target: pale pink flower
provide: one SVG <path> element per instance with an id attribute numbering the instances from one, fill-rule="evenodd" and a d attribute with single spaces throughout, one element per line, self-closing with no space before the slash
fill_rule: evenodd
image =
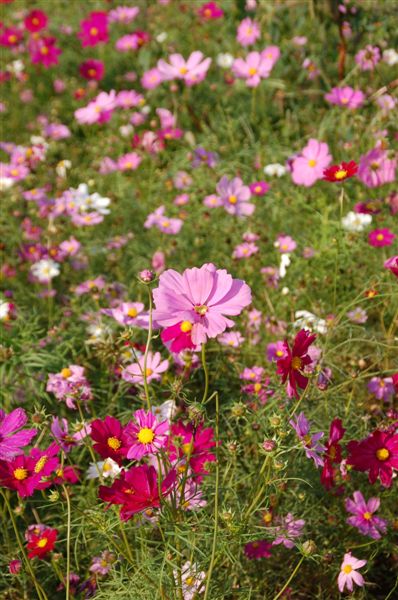
<path id="1" fill-rule="evenodd" d="M 236 39 L 243 47 L 248 46 L 254 44 L 256 40 L 260 38 L 261 34 L 260 28 L 258 23 L 249 18 L 245 18 L 239 25 L 237 31 L 237 35 Z"/>
<path id="2" fill-rule="evenodd" d="M 360 560 L 352 556 L 351 552 L 349 552 L 344 555 L 340 573 L 338 577 L 338 587 L 340 592 L 343 592 L 345 587 L 347 587 L 348 591 L 352 592 L 354 583 L 362 588 L 365 582 L 363 576 L 356 571 L 367 564 L 367 560 Z"/>
<path id="3" fill-rule="evenodd" d="M 186 85 L 191 86 L 196 84 L 203 80 L 211 64 L 211 58 L 204 58 L 203 52 L 197 51 L 193 51 L 186 61 L 181 54 L 174 53 L 169 56 L 169 63 L 162 59 L 159 60 L 157 64 L 157 69 L 164 80 L 182 79 Z"/>
<path id="4" fill-rule="evenodd" d="M 310 187 L 318 180 L 323 178 L 323 171 L 330 163 L 332 159 L 331 155 L 329 153 L 329 149 L 327 144 L 311 138 L 306 146 L 302 149 L 300 154 L 292 160 L 292 176 L 293 182 L 297 185 L 302 185 Z"/>
<path id="5" fill-rule="evenodd" d="M 145 375 L 148 383 L 152 381 L 157 381 L 161 379 L 161 374 L 167 370 L 169 366 L 169 362 L 167 359 L 162 361 L 161 354 L 158 352 L 154 353 L 148 352 Z M 122 372 L 122 378 L 130 383 L 144 385 L 144 370 L 145 356 L 142 356 L 137 363 L 134 363 L 126 367 Z"/>

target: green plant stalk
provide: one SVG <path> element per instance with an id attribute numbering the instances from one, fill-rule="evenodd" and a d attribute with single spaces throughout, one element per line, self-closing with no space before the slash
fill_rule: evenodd
<path id="1" fill-rule="evenodd" d="M 26 554 L 25 549 L 21 541 L 18 530 L 12 510 L 5 492 L 1 489 L 0 491 L 3 497 L 8 510 L 15 534 L 19 548 L 26 564 L 27 568 L 35 587 L 39 600 L 49 600 L 46 594 L 39 583 L 36 578 L 30 562 Z"/>
<path id="2" fill-rule="evenodd" d="M 219 458 L 219 400 L 218 393 L 216 393 L 215 398 L 216 417 L 215 432 L 216 448 L 215 446 L 216 460 L 216 472 L 214 512 L 214 527 L 212 549 L 210 563 L 206 579 L 206 584 L 204 596 L 204 600 L 208 599 L 212 574 L 215 562 L 216 549 L 218 529 L 218 510 L 219 488 L 220 479 Z"/>
<path id="3" fill-rule="evenodd" d="M 67 507 L 67 533 L 66 556 L 66 563 L 67 561 L 66 570 L 65 593 L 66 600 L 69 600 L 70 592 L 70 554 L 71 532 L 71 506 L 69 494 L 67 489 L 65 485 L 61 485 L 66 499 Z"/>
<path id="4" fill-rule="evenodd" d="M 202 344 L 202 349 L 201 353 L 203 372 L 204 370 L 205 382 L 205 387 L 202 399 L 202 404 L 204 404 L 207 398 L 209 385 L 209 378 L 208 367 L 206 361 L 206 348 L 205 344 Z"/>
<path id="5" fill-rule="evenodd" d="M 150 345 L 151 339 L 152 339 L 153 319 L 152 320 L 153 306 L 152 293 L 150 288 L 148 285 L 149 307 L 149 322 L 148 333 L 145 351 L 144 358 L 143 369 L 143 373 L 144 387 L 147 405 L 148 411 L 152 410 L 151 409 L 151 404 L 148 384 L 147 379 L 147 362 Z"/>
<path id="6" fill-rule="evenodd" d="M 306 556 L 302 556 L 292 573 L 282 588 L 278 593 L 273 599 L 274 600 L 278 600 L 284 592 L 298 571 L 305 557 Z"/>

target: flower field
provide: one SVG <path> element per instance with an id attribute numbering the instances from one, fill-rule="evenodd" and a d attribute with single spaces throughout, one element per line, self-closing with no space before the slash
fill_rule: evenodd
<path id="1" fill-rule="evenodd" d="M 398 193 L 396 187 L 397 157 L 398 21 L 395 0 L 189 0 L 0 0 L 1 159 L 0 389 L 0 600 L 199 600 L 332 600 L 344 597 L 381 600 L 398 599 Z"/>

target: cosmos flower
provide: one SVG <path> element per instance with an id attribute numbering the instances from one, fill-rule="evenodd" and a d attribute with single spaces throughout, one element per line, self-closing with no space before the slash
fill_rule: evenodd
<path id="1" fill-rule="evenodd" d="M 47 283 L 60 274 L 60 269 L 59 264 L 51 259 L 47 258 L 38 261 L 31 266 L 31 271 L 34 277 L 41 283 Z"/>
<path id="2" fill-rule="evenodd" d="M 397 162 L 395 158 L 388 158 L 387 152 L 381 148 L 375 147 L 366 154 L 360 157 L 358 172 L 358 179 L 368 187 L 373 188 L 395 181 L 395 171 Z"/>
<path id="3" fill-rule="evenodd" d="M 324 465 L 324 461 L 320 454 L 325 451 L 325 447 L 320 444 L 319 441 L 325 434 L 321 432 L 314 434 L 310 434 L 310 423 L 302 411 L 296 418 L 289 421 L 289 423 L 294 430 L 299 438 L 303 443 L 307 458 L 312 459 L 317 467 Z"/>
<path id="4" fill-rule="evenodd" d="M 100 43 L 105 43 L 109 40 L 108 33 L 108 17 L 106 12 L 97 11 L 89 14 L 88 18 L 80 22 L 80 32 L 77 34 L 81 41 L 83 47 L 91 46 L 95 46 Z"/>
<path id="5" fill-rule="evenodd" d="M 368 234 L 368 241 L 371 246 L 376 247 L 391 246 L 397 236 L 391 231 L 387 228 L 383 229 L 376 229 L 372 231 Z"/>
<path id="6" fill-rule="evenodd" d="M 312 186 L 315 182 L 323 177 L 324 169 L 328 166 L 332 159 L 330 154 L 328 145 L 315 139 L 310 139 L 307 145 L 301 150 L 300 154 L 293 159 L 291 165 L 293 182 L 297 185 L 303 185 L 307 187 Z"/>
<path id="7" fill-rule="evenodd" d="M 283 544 L 286 548 L 290 549 L 294 547 L 294 540 L 302 535 L 302 530 L 305 525 L 305 519 L 295 519 L 293 514 L 289 513 L 284 517 L 278 517 L 279 525 L 275 528 L 274 532 L 276 537 L 272 543 L 273 546 Z"/>
<path id="8" fill-rule="evenodd" d="M 139 460 L 144 456 L 148 454 L 154 455 L 167 444 L 167 434 L 169 427 L 168 421 L 158 422 L 156 418 L 152 412 L 147 412 L 141 409 L 134 412 L 134 420 L 128 424 L 126 431 L 128 438 L 128 446 L 127 459 Z"/>
<path id="9" fill-rule="evenodd" d="M 57 537 L 58 533 L 57 529 L 46 527 L 41 530 L 40 534 L 31 536 L 29 542 L 28 540 L 27 549 L 29 550 L 28 554 L 28 558 L 31 559 L 37 557 L 42 560 L 46 555 L 53 550 Z"/>
<path id="10" fill-rule="evenodd" d="M 0 459 L 6 461 L 18 455 L 23 453 L 23 448 L 28 445 L 33 438 L 37 433 L 37 429 L 21 429 L 27 422 L 28 418 L 24 409 L 18 408 L 7 414 L 2 410 L 0 408 Z"/>
<path id="11" fill-rule="evenodd" d="M 384 263 L 384 268 L 385 268 L 391 271 L 391 273 L 397 277 L 398 277 L 398 256 L 394 256 L 387 259 Z"/>
<path id="12" fill-rule="evenodd" d="M 321 482 L 325 489 L 330 490 L 334 484 L 334 471 L 333 464 L 340 464 L 342 460 L 342 454 L 341 447 L 339 443 L 343 437 L 346 430 L 343 428 L 341 419 L 335 418 L 331 423 L 329 433 L 329 437 L 326 443 L 325 451 L 323 457 L 324 463 L 321 475 Z"/>
<path id="13" fill-rule="evenodd" d="M 374 69 L 377 64 L 381 59 L 380 49 L 376 46 L 367 45 L 365 48 L 360 50 L 355 56 L 355 61 L 361 70 L 364 71 L 374 70 Z"/>
<path id="14" fill-rule="evenodd" d="M 349 592 L 353 592 L 353 584 L 363 587 L 365 582 L 361 574 L 357 570 L 367 564 L 367 560 L 360 560 L 356 558 L 350 552 L 345 554 L 341 567 L 340 573 L 338 577 L 338 587 L 341 594 L 346 586 Z"/>
<path id="15" fill-rule="evenodd" d="M 351 109 L 355 109 L 359 108 L 363 105 L 365 100 L 365 96 L 361 90 L 357 90 L 352 88 L 348 86 L 341 87 L 343 88 L 336 87 L 332 89 L 329 93 L 325 95 L 325 99 L 331 104 L 342 106 Z"/>
<path id="16" fill-rule="evenodd" d="M 353 232 L 360 232 L 364 230 L 366 226 L 370 225 L 372 221 L 372 216 L 369 214 L 358 213 L 351 211 L 345 216 L 341 219 L 342 226 L 346 231 Z"/>
<path id="17" fill-rule="evenodd" d="M 244 47 L 254 44 L 256 40 L 260 38 L 261 34 L 260 28 L 258 23 L 249 18 L 244 18 L 238 26 L 236 40 L 237 38 L 238 43 Z"/>
<path id="18" fill-rule="evenodd" d="M 200 7 L 198 11 L 198 15 L 204 20 L 216 20 L 222 18 L 224 15 L 224 11 L 216 4 L 218 3 L 211 1 L 213 2 L 207 2 Z"/>
<path id="19" fill-rule="evenodd" d="M 347 461 L 355 470 L 368 472 L 369 482 L 373 485 L 379 477 L 383 486 L 387 488 L 391 486 L 394 469 L 398 469 L 398 435 L 396 434 L 375 430 L 370 436 L 363 440 L 359 441 L 350 441 L 348 444 L 349 455 Z"/>
<path id="20" fill-rule="evenodd" d="M 103 313 L 114 318 L 121 325 L 130 327 L 147 328 L 149 321 L 149 317 L 148 313 L 144 312 L 144 304 L 139 302 L 121 302 L 116 308 L 108 309 L 101 309 Z"/>
<path id="21" fill-rule="evenodd" d="M 229 180 L 226 176 L 223 176 L 217 185 L 216 190 L 218 195 L 223 203 L 225 209 L 229 214 L 241 217 L 252 215 L 255 209 L 255 205 L 249 202 L 251 195 L 250 188 L 244 185 L 242 180 L 238 177 Z"/>
<path id="22" fill-rule="evenodd" d="M 269 558 L 271 555 L 272 543 L 266 540 L 257 540 L 252 542 L 245 544 L 244 548 L 244 552 L 247 558 L 251 560 L 255 559 L 256 560 L 263 558 Z"/>
<path id="23" fill-rule="evenodd" d="M 195 51 L 193 51 L 186 61 L 181 54 L 174 53 L 169 56 L 169 63 L 162 59 L 159 60 L 157 64 L 157 68 L 163 80 L 182 79 L 187 86 L 191 86 L 201 82 L 205 77 L 210 66 L 211 62 L 211 58 L 204 58 L 203 52 Z"/>
<path id="24" fill-rule="evenodd" d="M 395 394 L 395 389 L 392 377 L 381 378 L 379 377 L 373 377 L 369 382 L 367 388 L 378 400 L 382 400 L 387 403 Z"/>
<path id="25" fill-rule="evenodd" d="M 88 59 L 80 64 L 79 69 L 80 75 L 86 79 L 90 81 L 90 80 L 99 81 L 104 78 L 105 68 L 103 62 L 95 59 Z"/>
<path id="26" fill-rule="evenodd" d="M 245 59 L 243 58 L 239 58 L 235 59 L 232 66 L 232 70 L 235 76 L 246 81 L 246 86 L 251 87 L 257 87 L 260 83 L 262 79 L 268 78 L 278 57 L 274 57 L 272 56 L 268 57 L 263 53 L 253 51 L 248 54 Z"/>
<path id="27" fill-rule="evenodd" d="M 286 352 L 286 356 L 281 358 L 277 361 L 277 372 L 281 377 L 284 384 L 288 379 L 287 388 L 287 392 L 290 398 L 293 396 L 298 397 L 297 387 L 305 389 L 308 383 L 308 378 L 304 373 L 304 368 L 312 363 L 312 360 L 308 353 L 309 348 L 316 338 L 316 334 L 311 335 L 309 331 L 302 329 L 297 333 L 291 350 L 287 341 L 284 342 L 284 348 Z"/>
<path id="28" fill-rule="evenodd" d="M 159 352 L 153 353 L 148 351 L 146 366 L 146 379 L 148 383 L 152 381 L 158 381 L 161 379 L 161 375 L 169 368 L 169 360 L 162 360 L 161 354 Z M 142 356 L 137 362 L 127 366 L 122 372 L 122 377 L 124 380 L 134 384 L 137 383 L 143 386 L 144 382 L 144 370 L 145 356 Z"/>
<path id="29" fill-rule="evenodd" d="M 355 176 L 358 170 L 358 165 L 353 161 L 347 162 L 343 162 L 338 165 L 333 165 L 324 170 L 323 179 L 330 182 L 335 182 L 340 183 L 347 179 Z"/>
<path id="30" fill-rule="evenodd" d="M 192 324 L 191 337 L 192 341 L 195 345 L 205 343 L 208 338 L 213 338 L 222 333 L 227 327 L 231 327 L 235 324 L 227 317 L 238 315 L 251 301 L 251 290 L 244 281 L 235 279 L 224 270 L 217 270 L 213 264 L 209 263 L 199 268 L 186 269 L 181 276 L 177 271 L 169 269 L 162 273 L 159 279 L 159 287 L 153 291 L 155 307 L 153 318 L 158 327 L 169 327 L 187 321 Z"/>
<path id="31" fill-rule="evenodd" d="M 378 509 L 380 505 L 380 499 L 375 497 L 371 498 L 366 502 L 361 492 L 356 490 L 353 494 L 353 499 L 349 498 L 345 500 L 346 511 L 352 513 L 353 516 L 349 517 L 346 522 L 355 527 L 364 535 L 366 535 L 374 539 L 380 539 L 382 534 L 386 532 L 387 526 L 387 522 L 374 514 Z"/>
<path id="32" fill-rule="evenodd" d="M 47 26 L 48 20 L 47 14 L 40 10 L 36 9 L 35 10 L 31 10 L 28 14 L 24 19 L 24 25 L 27 30 L 32 33 L 35 33 L 43 29 Z"/>

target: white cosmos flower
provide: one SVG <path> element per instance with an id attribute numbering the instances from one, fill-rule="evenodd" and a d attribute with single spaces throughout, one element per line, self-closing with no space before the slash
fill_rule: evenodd
<path id="1" fill-rule="evenodd" d="M 71 168 L 72 164 L 71 161 L 67 160 L 62 160 L 57 164 L 55 169 L 58 176 L 64 178 L 66 177 L 67 170 Z"/>
<path id="2" fill-rule="evenodd" d="M 266 165 L 264 168 L 264 173 L 269 176 L 275 176 L 279 177 L 283 176 L 286 172 L 287 170 L 285 166 L 279 163 L 273 163 Z"/>
<path id="3" fill-rule="evenodd" d="M 304 310 L 300 310 L 295 312 L 295 319 L 294 326 L 298 328 L 306 328 L 321 334 L 327 334 L 327 325 L 325 320 L 318 317 L 312 313 L 308 311 Z"/>
<path id="4" fill-rule="evenodd" d="M 100 196 L 98 193 L 89 194 L 87 183 L 79 185 L 77 189 L 72 188 L 69 190 L 73 196 L 73 200 L 80 212 L 88 212 L 95 211 L 103 215 L 109 214 L 110 210 L 107 208 L 111 201 L 109 198 Z"/>
<path id="5" fill-rule="evenodd" d="M 166 40 L 168 36 L 167 32 L 160 32 L 155 38 L 158 43 L 162 43 Z"/>
<path id="6" fill-rule="evenodd" d="M 383 51 L 383 61 L 387 63 L 388 65 L 393 66 L 397 64 L 398 62 L 398 53 L 395 49 L 391 48 Z"/>
<path id="7" fill-rule="evenodd" d="M 284 254 L 281 254 L 281 258 L 279 270 L 279 274 L 280 278 L 284 278 L 286 276 L 287 268 L 291 263 L 290 256 L 289 252 Z"/>
<path id="8" fill-rule="evenodd" d="M 39 281 L 44 283 L 50 281 L 55 277 L 59 275 L 60 271 L 60 267 L 58 263 L 51 259 L 42 259 L 32 265 L 30 269 L 32 273 Z"/>
<path id="9" fill-rule="evenodd" d="M 14 183 L 14 181 L 12 178 L 6 177 L 0 177 L 0 191 L 4 191 L 12 187 Z"/>
<path id="10" fill-rule="evenodd" d="M 100 461 L 96 463 L 91 463 L 87 471 L 87 478 L 92 479 L 99 478 L 100 474 L 105 478 L 115 478 L 121 471 L 121 469 L 117 463 L 111 458 L 107 458 L 103 461 Z"/>
<path id="11" fill-rule="evenodd" d="M 10 303 L 2 300 L 0 300 L 0 321 L 6 320 L 10 311 Z"/>
<path id="12" fill-rule="evenodd" d="M 342 218 L 342 226 L 346 231 L 353 232 L 360 232 L 364 230 L 366 226 L 370 225 L 372 221 L 372 216 L 368 214 L 357 213 L 350 211 L 346 216 Z"/>
<path id="13" fill-rule="evenodd" d="M 166 421 L 170 422 L 176 412 L 176 405 L 174 400 L 168 400 L 158 406 L 151 406 L 151 410 L 159 422 Z"/>
<path id="14" fill-rule="evenodd" d="M 231 67 L 234 61 L 234 57 L 231 54 L 227 53 L 221 53 L 217 55 L 216 62 L 219 67 L 226 69 Z"/>

